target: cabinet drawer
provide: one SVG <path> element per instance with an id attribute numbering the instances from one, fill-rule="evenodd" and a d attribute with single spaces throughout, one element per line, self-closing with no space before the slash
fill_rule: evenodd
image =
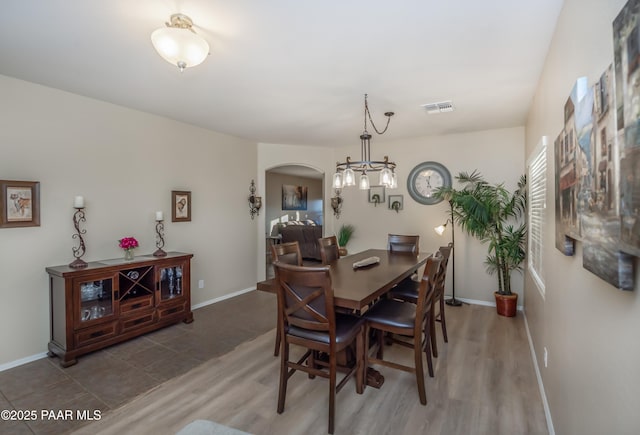
<path id="1" fill-rule="evenodd" d="M 153 306 L 153 295 L 148 295 L 124 300 L 120 302 L 120 313 L 124 315 L 134 311 L 147 309 Z"/>
<path id="2" fill-rule="evenodd" d="M 75 340 L 76 346 L 83 346 L 104 340 L 104 339 L 112 337 L 117 335 L 117 322 L 110 322 L 112 323 L 103 324 L 93 327 L 81 330 L 75 333 Z"/>
<path id="3" fill-rule="evenodd" d="M 158 316 L 160 320 L 177 314 L 186 312 L 185 311 L 186 304 L 183 300 L 182 302 L 169 305 L 161 305 L 157 310 Z"/>
<path id="4" fill-rule="evenodd" d="M 155 316 L 153 311 L 147 311 L 149 312 L 139 314 L 132 316 L 121 317 L 121 331 L 124 332 L 142 327 L 151 324 L 155 322 Z"/>

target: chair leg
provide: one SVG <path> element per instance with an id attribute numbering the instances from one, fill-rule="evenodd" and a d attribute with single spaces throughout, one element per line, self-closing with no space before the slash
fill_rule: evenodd
<path id="1" fill-rule="evenodd" d="M 289 349 L 289 345 L 285 339 L 283 343 L 282 350 L 280 370 L 280 377 L 278 399 L 277 411 L 279 414 L 283 412 L 285 403 L 288 378 L 288 371 Z"/>
<path id="2" fill-rule="evenodd" d="M 446 343 L 448 343 L 448 339 L 446 326 L 445 311 L 445 305 L 444 298 L 440 299 L 440 321 L 442 329 L 444 341 Z"/>
<path id="3" fill-rule="evenodd" d="M 431 347 L 433 355 L 433 357 L 438 357 L 437 341 L 435 323 L 435 318 L 433 308 L 432 306 L 432 311 L 430 317 L 430 329 Z"/>
<path id="4" fill-rule="evenodd" d="M 431 340 L 432 334 L 431 324 L 428 318 L 425 323 L 424 340 L 425 340 L 424 347 L 424 351 L 426 356 L 428 372 L 430 377 L 434 377 L 434 372 L 432 358 Z"/>
<path id="5" fill-rule="evenodd" d="M 376 330 L 375 333 L 376 333 L 378 345 L 377 356 L 378 359 L 383 359 L 383 352 L 384 342 L 383 338 L 384 334 L 382 330 Z"/>
<path id="6" fill-rule="evenodd" d="M 329 409 L 328 432 L 330 434 L 334 434 L 335 409 L 336 385 L 336 380 L 337 364 L 335 352 L 330 352 L 329 377 L 330 384 L 329 403 Z"/>
<path id="7" fill-rule="evenodd" d="M 422 356 L 422 350 L 419 344 L 420 337 L 413 337 L 416 342 L 414 346 L 415 372 L 420 402 L 423 406 L 427 404 L 425 386 L 423 369 Z"/>
<path id="8" fill-rule="evenodd" d="M 362 394 L 364 391 L 364 383 L 366 370 L 365 361 L 365 355 L 366 351 L 365 344 L 365 333 L 366 329 L 363 325 L 361 329 L 356 338 L 356 362 L 357 366 L 356 371 L 356 390 L 357 394 Z"/>
<path id="9" fill-rule="evenodd" d="M 281 343 L 281 334 L 280 321 L 280 317 L 278 314 L 276 324 L 277 325 L 276 332 L 276 336 L 274 354 L 277 357 L 279 354 Z"/>

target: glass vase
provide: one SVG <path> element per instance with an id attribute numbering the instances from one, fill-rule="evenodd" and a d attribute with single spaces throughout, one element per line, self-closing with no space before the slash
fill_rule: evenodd
<path id="1" fill-rule="evenodd" d="M 124 252 L 124 260 L 127 261 L 132 261 L 134 258 L 134 254 L 132 249 L 125 249 Z"/>

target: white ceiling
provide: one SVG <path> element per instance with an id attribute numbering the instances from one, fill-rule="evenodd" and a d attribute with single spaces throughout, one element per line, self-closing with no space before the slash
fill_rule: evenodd
<path id="1" fill-rule="evenodd" d="M 510 127 L 524 124 L 563 0 L 403 0 L 395 2 L 376 0 L 325 0 L 321 2 L 294 0 L 3 0 L 0 16 L 0 74 L 10 76 L 156 114 L 259 142 L 328 146 L 356 144 L 363 127 L 363 94 L 367 92 L 374 122 L 384 125 L 384 111 L 396 112 L 385 138 L 402 138 Z M 211 47 L 211 55 L 202 65 L 180 72 L 154 52 L 149 35 L 177 12 L 190 16 Z M 429 116 L 419 105 L 452 99 L 456 112 Z"/>

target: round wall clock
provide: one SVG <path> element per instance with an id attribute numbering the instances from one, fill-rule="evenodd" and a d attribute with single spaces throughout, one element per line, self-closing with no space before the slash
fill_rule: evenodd
<path id="1" fill-rule="evenodd" d="M 446 167 L 439 163 L 431 161 L 427 161 L 419 164 L 413 168 L 408 177 L 407 182 L 407 188 L 410 195 L 414 200 L 421 204 L 430 205 L 439 203 L 443 200 L 434 196 L 436 189 L 440 187 L 451 187 L 452 182 L 450 173 Z"/>

